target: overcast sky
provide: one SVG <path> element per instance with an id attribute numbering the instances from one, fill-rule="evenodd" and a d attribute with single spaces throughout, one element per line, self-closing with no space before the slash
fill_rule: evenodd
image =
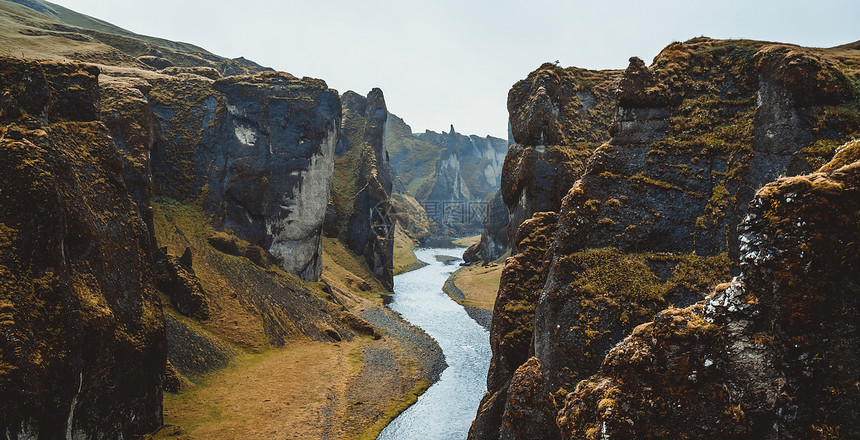
<path id="1" fill-rule="evenodd" d="M 238 1 L 186 0 L 52 0 L 70 9 L 99 18 L 137 33 L 193 43 L 221 56 L 246 58 L 295 75 L 321 78 L 342 93 L 350 89 L 365 95 L 373 86 L 382 88 L 390 111 L 405 119 L 415 132 L 447 130 L 452 123 L 459 133 L 507 137 L 506 97 L 508 88 L 544 62 L 559 60 L 561 65 L 598 69 L 624 69 L 630 56 L 637 56 L 649 63 L 667 44 L 700 36 L 719 38 L 745 38 L 828 47 L 860 40 L 860 0 L 757 1 L 753 0 L 627 0 L 552 1 L 546 0 L 447 0 L 416 2 L 404 0 L 320 0 L 284 1 L 242 0 Z"/>

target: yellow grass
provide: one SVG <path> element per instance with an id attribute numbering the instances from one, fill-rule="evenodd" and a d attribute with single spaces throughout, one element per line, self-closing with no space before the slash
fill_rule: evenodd
<path id="1" fill-rule="evenodd" d="M 499 264 L 493 264 L 486 267 L 479 265 L 468 266 L 457 271 L 452 275 L 452 280 L 455 286 L 461 290 L 466 299 L 458 302 L 465 306 L 492 311 L 499 287 L 502 270 L 504 266 Z"/>

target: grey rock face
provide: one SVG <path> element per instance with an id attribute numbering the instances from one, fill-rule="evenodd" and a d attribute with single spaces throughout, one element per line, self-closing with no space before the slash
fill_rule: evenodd
<path id="1" fill-rule="evenodd" d="M 501 190 L 498 190 L 488 205 L 485 217 L 483 223 L 484 228 L 482 233 L 478 251 L 484 261 L 492 261 L 498 259 L 504 254 L 508 244 L 508 233 L 507 229 L 509 218 L 508 211 L 501 194 Z"/>
<path id="2" fill-rule="evenodd" d="M 162 135 L 153 152 L 153 170 L 161 193 L 180 200 L 203 196 L 203 208 L 238 236 L 266 249 L 285 270 L 307 280 L 315 280 L 321 275 L 321 230 L 331 184 L 335 147 L 338 143 L 341 113 L 339 96 L 322 81 L 306 78 L 301 80 L 284 73 L 267 72 L 252 76 L 240 76 L 214 81 L 203 78 L 156 78 L 150 98 Z"/>
<path id="3" fill-rule="evenodd" d="M 437 146 L 442 152 L 436 165 L 435 182 L 426 194 L 422 194 L 415 196 L 438 226 L 438 236 L 461 236 L 480 233 L 488 202 L 500 185 L 502 168 L 508 145 L 505 140 L 492 137 L 467 136 L 457 133 L 452 125 L 448 133 L 439 133 L 428 131 L 416 137 L 421 140 Z"/>
<path id="4" fill-rule="evenodd" d="M 387 289 L 393 289 L 393 233 L 395 220 L 391 206 L 392 181 L 388 163 L 388 156 L 383 145 L 384 129 L 388 114 L 382 91 L 375 87 L 367 96 L 365 110 L 364 146 L 355 187 L 357 192 L 354 199 L 353 210 L 348 223 L 348 246 L 365 258 L 371 270 Z"/>
<path id="5" fill-rule="evenodd" d="M 229 78 L 215 82 L 214 88 L 222 93 L 227 113 L 217 137 L 221 142 L 221 152 L 224 162 L 223 175 L 210 174 L 210 188 L 216 187 L 216 200 L 226 204 L 224 226 L 237 230 L 242 237 L 259 244 L 277 259 L 279 265 L 289 272 L 308 280 L 316 280 L 322 272 L 321 249 L 321 228 L 331 183 L 334 153 L 339 134 L 340 108 L 337 94 L 318 85 L 309 87 L 292 78 L 276 74 L 264 74 L 256 77 Z"/>

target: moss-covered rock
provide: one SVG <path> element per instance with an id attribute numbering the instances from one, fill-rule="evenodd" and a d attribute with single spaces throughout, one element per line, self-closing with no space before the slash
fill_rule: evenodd
<path id="1" fill-rule="evenodd" d="M 588 439 L 604 436 L 644 439 L 661 438 L 775 438 L 798 439 L 852 438 L 860 434 L 855 388 L 859 377 L 856 323 L 858 308 L 858 244 L 860 240 L 860 162 L 856 161 L 856 142 L 844 146 L 839 156 L 815 174 L 778 180 L 759 190 L 740 229 L 741 273 L 733 282 L 720 285 L 705 301 L 686 309 L 670 309 L 659 313 L 653 322 L 642 325 L 608 354 L 597 375 L 579 383 L 557 418 L 565 438 Z"/>
<path id="2" fill-rule="evenodd" d="M 165 362 L 164 321 L 151 267 L 148 231 L 123 180 L 121 158 L 107 129 L 97 119 L 98 69 L 77 64 L 45 63 L 0 59 L 0 81 L 4 81 L 5 105 L 3 110 L 0 143 L 0 269 L 0 335 L 0 429 L 15 438 L 132 437 L 153 430 L 161 424 L 161 378 Z M 29 114 L 32 96 L 44 97 L 40 112 Z M 16 77 L 18 72 L 29 72 L 27 79 Z M 6 112 L 10 107 L 24 111 Z"/>

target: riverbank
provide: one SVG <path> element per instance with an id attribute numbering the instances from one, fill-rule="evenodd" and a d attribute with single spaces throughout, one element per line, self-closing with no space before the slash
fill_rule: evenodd
<path id="1" fill-rule="evenodd" d="M 420 248 L 415 251 L 418 258 L 428 263 L 427 267 L 395 277 L 395 295 L 389 307 L 411 323 L 419 327 L 436 340 L 444 352 L 448 368 L 444 370 L 439 381 L 435 383 L 410 407 L 388 425 L 379 436 L 379 440 L 409 440 L 419 438 L 426 440 L 444 440 L 458 438 L 465 438 L 479 402 L 485 391 L 485 382 L 491 354 L 488 332 L 467 315 L 462 306 L 451 300 L 442 290 L 444 283 L 459 265 L 462 248 Z"/>
<path id="2" fill-rule="evenodd" d="M 445 367 L 444 357 L 436 343 L 421 330 L 409 324 L 384 306 L 381 292 L 370 276 L 365 264 L 351 253 L 338 240 L 324 239 L 323 272 L 322 283 L 344 310 L 361 317 L 373 327 L 372 331 L 346 340 L 315 341 L 305 338 L 288 339 L 280 348 L 264 347 L 253 353 L 234 346 L 237 354 L 226 367 L 195 378 L 180 393 L 164 393 L 164 428 L 152 437 L 159 439 L 211 440 L 227 438 L 260 439 L 374 439 L 389 422 L 410 405 L 438 378 Z"/>
<path id="3" fill-rule="evenodd" d="M 463 307 L 470 316 L 483 327 L 489 330 L 494 306 L 500 282 L 501 275 L 504 265 L 496 263 L 491 263 L 486 266 L 477 264 L 461 268 L 453 273 L 446 282 L 443 289 L 446 294 Z"/>

